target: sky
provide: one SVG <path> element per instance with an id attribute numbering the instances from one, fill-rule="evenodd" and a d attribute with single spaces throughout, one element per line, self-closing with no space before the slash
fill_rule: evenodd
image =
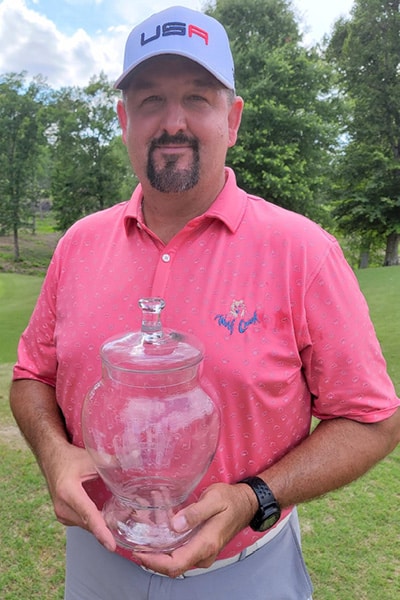
<path id="1" fill-rule="evenodd" d="M 26 71 L 29 78 L 39 74 L 43 75 L 51 87 L 57 88 L 65 86 L 85 86 L 93 76 L 103 72 L 113 81 L 120 75 L 125 42 L 130 30 L 143 19 L 155 12 L 177 4 L 200 10 L 205 5 L 203 0 L 0 0 L 0 74 Z M 325 33 L 329 34 L 334 21 L 342 16 L 347 16 L 353 5 L 353 0 L 336 0 L 332 3 L 321 0 L 291 0 L 304 34 L 305 43 L 317 43 Z"/>

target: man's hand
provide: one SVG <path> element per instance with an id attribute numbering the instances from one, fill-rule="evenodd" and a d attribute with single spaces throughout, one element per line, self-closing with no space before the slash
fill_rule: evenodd
<path id="1" fill-rule="evenodd" d="M 178 513 L 172 520 L 172 525 L 176 531 L 180 532 L 199 527 L 195 535 L 185 544 L 169 554 L 162 554 L 134 553 L 134 557 L 145 567 L 173 578 L 177 577 L 191 568 L 206 568 L 212 565 L 223 547 L 241 530 L 246 527 L 254 515 L 258 507 L 257 499 L 249 486 L 242 484 L 233 485 L 218 483 L 211 486 L 203 493 L 199 501 L 187 507 Z"/>
<path id="2" fill-rule="evenodd" d="M 98 477 L 93 463 L 87 451 L 70 444 L 65 444 L 63 450 L 46 465 L 45 474 L 50 494 L 53 502 L 54 510 L 58 520 L 63 524 L 69 526 L 78 526 L 90 531 L 109 551 L 115 551 L 116 543 L 110 531 L 107 527 L 101 513 L 87 494 L 83 486 L 84 482 Z"/>

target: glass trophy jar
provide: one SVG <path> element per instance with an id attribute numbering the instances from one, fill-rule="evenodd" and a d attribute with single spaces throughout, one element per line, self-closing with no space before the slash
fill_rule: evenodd
<path id="1" fill-rule="evenodd" d="M 220 426 L 219 411 L 200 383 L 200 372 L 203 359 L 203 348 L 196 337 L 162 328 L 160 316 L 165 304 L 159 297 L 139 300 L 143 315 L 141 331 L 133 332 L 106 340 L 101 349 L 102 377 L 86 395 L 82 413 L 82 426 L 84 443 L 95 464 L 98 473 L 112 494 L 103 509 L 105 519 L 119 546 L 144 552 L 168 552 L 185 543 L 195 531 L 177 533 L 170 527 L 171 517 L 182 508 L 195 500 L 193 491 L 206 472 L 217 448 Z"/>

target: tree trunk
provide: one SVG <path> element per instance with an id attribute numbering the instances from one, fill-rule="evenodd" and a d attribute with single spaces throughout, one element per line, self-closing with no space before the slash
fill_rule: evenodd
<path id="1" fill-rule="evenodd" d="M 359 268 L 362 269 L 368 268 L 369 264 L 369 250 L 367 249 L 362 249 L 360 253 L 359 264 Z"/>
<path id="2" fill-rule="evenodd" d="M 359 269 L 367 268 L 369 267 L 370 253 L 371 252 L 372 236 L 370 235 L 364 235 L 361 240 L 360 246 L 359 265 Z"/>
<path id="3" fill-rule="evenodd" d="M 19 240 L 18 233 L 18 228 L 15 224 L 13 228 L 14 248 L 14 260 L 19 262 L 20 258 Z"/>
<path id="4" fill-rule="evenodd" d="M 387 237 L 386 244 L 386 250 L 384 262 L 384 266 L 394 266 L 399 265 L 399 252 L 400 234 L 395 232 L 391 232 Z"/>

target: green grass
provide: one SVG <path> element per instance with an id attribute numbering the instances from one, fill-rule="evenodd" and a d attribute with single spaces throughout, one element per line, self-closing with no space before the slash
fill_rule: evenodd
<path id="1" fill-rule="evenodd" d="M 55 521 L 44 482 L 34 459 L 16 435 L 7 402 L 8 390 L 17 339 L 26 323 L 41 283 L 41 278 L 0 274 L 0 364 L 0 381 L 0 450 L 2 458 L 0 462 L 0 538 L 0 600 L 55 600 L 63 598 L 64 535 L 62 526 Z M 360 480 L 323 498 L 298 507 L 301 520 L 305 559 L 315 586 L 314 600 L 398 600 L 400 596 L 400 447 Z M 400 267 L 370 269 L 356 273 L 369 303 L 371 314 L 388 363 L 388 368 L 399 392 L 400 388 Z"/>
<path id="2" fill-rule="evenodd" d="M 399 541 L 400 505 L 399 477 L 400 453 L 399 448 L 362 478 L 343 489 L 331 493 L 325 497 L 299 507 L 304 554 L 315 588 L 314 600 L 398 600 L 400 596 L 400 546 Z"/>
<path id="3" fill-rule="evenodd" d="M 0 273 L 0 363 L 11 362 L 15 360 L 17 343 L 20 335 L 27 324 L 42 283 L 43 278 L 34 276 L 22 275 L 11 273 Z"/>
<path id="4" fill-rule="evenodd" d="M 1 364 L 0 369 L 0 478 L 1 482 L 0 489 L 0 600 L 55 600 L 63 598 L 64 555 L 64 529 L 56 520 L 53 513 L 46 486 L 34 458 L 17 432 L 8 405 L 8 392 L 11 373 L 11 364 Z"/>
<path id="5" fill-rule="evenodd" d="M 388 365 L 388 370 L 392 378 L 398 393 L 400 393 L 400 267 L 393 267 L 389 268 L 382 268 L 359 270 L 357 276 L 362 290 L 367 299 L 370 309 L 370 314 L 375 326 L 376 332 Z"/>
<path id="6" fill-rule="evenodd" d="M 43 216 L 36 219 L 36 232 L 39 234 L 53 234 L 55 230 L 56 224 L 55 220 L 51 212 L 46 212 Z"/>

